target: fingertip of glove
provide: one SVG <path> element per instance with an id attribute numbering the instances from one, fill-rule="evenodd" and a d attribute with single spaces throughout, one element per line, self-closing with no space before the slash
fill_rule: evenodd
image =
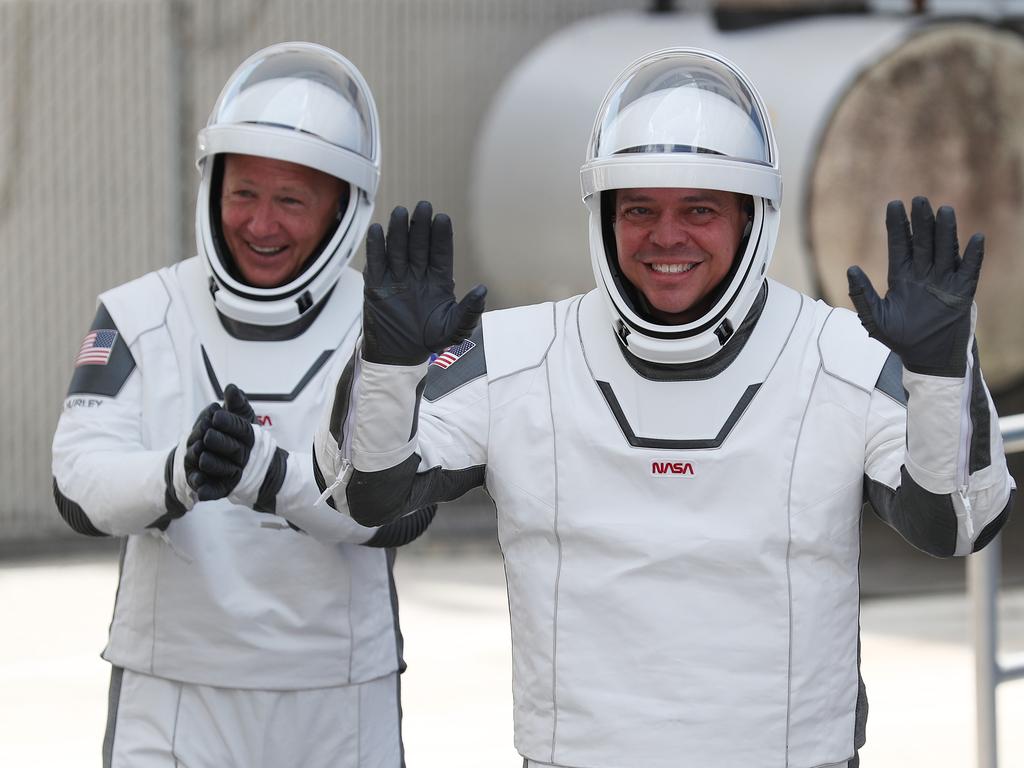
<path id="1" fill-rule="evenodd" d="M 225 407 L 231 403 L 236 403 L 246 400 L 246 396 L 243 390 L 233 383 L 229 383 L 224 390 L 224 397 Z"/>
<path id="2" fill-rule="evenodd" d="M 487 296 L 488 290 L 485 284 L 477 284 L 469 291 L 468 295 L 473 302 L 482 305 Z"/>
<path id="3" fill-rule="evenodd" d="M 215 500 L 219 498 L 218 493 L 207 485 L 201 485 L 196 489 L 197 500 L 202 502 Z"/>

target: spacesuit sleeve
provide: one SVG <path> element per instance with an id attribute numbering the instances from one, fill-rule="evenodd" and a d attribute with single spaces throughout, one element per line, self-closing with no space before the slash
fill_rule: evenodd
<path id="1" fill-rule="evenodd" d="M 973 346 L 964 378 L 923 375 L 905 370 L 896 354 L 889 355 L 872 395 L 868 419 L 865 473 L 865 496 L 877 514 L 914 546 L 934 556 L 965 555 L 982 548 L 996 535 L 1010 515 L 1015 487 L 1007 469 L 997 415 L 978 364 L 977 346 Z"/>
<path id="2" fill-rule="evenodd" d="M 314 441 L 314 471 L 319 487 L 330 496 L 333 507 L 365 525 L 381 525 L 438 502 L 452 500 L 484 482 L 488 425 L 488 394 L 482 332 L 479 327 L 467 344 L 469 351 L 447 357 L 442 365 L 399 366 L 370 363 L 360 358 L 359 347 L 340 378 L 329 408 L 325 411 Z"/>
<path id="3" fill-rule="evenodd" d="M 291 527 L 326 544 L 345 543 L 387 548 L 402 546 L 418 538 L 433 520 L 435 509 L 431 507 L 394 523 L 378 528 L 361 525 L 348 516 L 339 515 L 323 498 L 313 474 L 313 460 L 310 452 L 282 452 L 284 473 L 270 471 L 263 483 L 256 506 L 257 511 L 272 513 L 285 518 Z"/>
<path id="4" fill-rule="evenodd" d="M 90 330 L 82 344 L 52 446 L 53 491 L 58 511 L 71 528 L 82 534 L 94 536 L 133 534 L 153 526 L 161 528 L 185 511 L 172 486 L 174 452 L 147 450 L 142 441 L 142 372 L 106 308 L 101 304 Z"/>

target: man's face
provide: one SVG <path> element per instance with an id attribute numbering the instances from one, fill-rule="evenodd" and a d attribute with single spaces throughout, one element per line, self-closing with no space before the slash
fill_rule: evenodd
<path id="1" fill-rule="evenodd" d="M 660 320 L 673 324 L 689 322 L 704 313 L 708 297 L 730 270 L 748 218 L 740 197 L 734 193 L 714 190 L 669 188 L 617 189 L 614 216 L 614 230 L 620 268 L 623 274 L 646 298 L 652 312 Z"/>
<path id="2" fill-rule="evenodd" d="M 246 155 L 228 154 L 226 158 L 221 199 L 221 224 L 225 241 L 244 280 L 254 287 L 268 288 L 278 286 L 294 279 L 335 220 L 347 183 L 315 169 L 283 161 Z"/>

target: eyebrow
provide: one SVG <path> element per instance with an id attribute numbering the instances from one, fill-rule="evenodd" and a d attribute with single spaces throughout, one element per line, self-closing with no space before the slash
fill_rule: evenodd
<path id="1" fill-rule="evenodd" d="M 300 186 L 288 185 L 275 190 L 275 194 L 312 194 L 312 190 Z M 237 185 L 252 187 L 258 186 L 257 181 L 253 179 L 244 177 L 235 179 L 233 183 Z"/>
<path id="2" fill-rule="evenodd" d="M 632 202 L 649 202 L 653 200 L 653 196 L 637 192 L 631 192 L 624 190 L 619 197 L 619 202 L 629 203 Z M 696 202 L 715 201 L 718 199 L 715 195 L 703 193 L 703 194 L 688 195 L 679 199 L 683 202 L 692 203 Z"/>

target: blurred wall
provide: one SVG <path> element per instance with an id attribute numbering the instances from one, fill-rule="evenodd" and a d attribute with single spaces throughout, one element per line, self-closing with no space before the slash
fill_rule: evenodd
<path id="1" fill-rule="evenodd" d="M 496 88 L 525 53 L 550 34 L 581 18 L 615 9 L 647 7 L 641 0 L 110 0 L 3 0 L 0 5 L 0 238 L 4 244 L 0 285 L 0 341 L 6 354 L 0 372 L 2 447 L 0 458 L 0 541 L 74 535 L 57 515 L 51 493 L 50 444 L 78 346 L 94 314 L 96 295 L 102 290 L 194 253 L 193 212 L 196 175 L 192 161 L 193 141 L 226 78 L 248 54 L 272 42 L 301 38 L 337 48 L 359 66 L 373 89 L 381 115 L 383 178 L 375 216 L 379 221 L 395 205 L 427 199 L 452 215 L 463 254 L 468 238 L 459 239 L 466 218 L 469 162 L 480 121 Z M 468 284 L 473 275 L 458 274 L 460 284 Z"/>

